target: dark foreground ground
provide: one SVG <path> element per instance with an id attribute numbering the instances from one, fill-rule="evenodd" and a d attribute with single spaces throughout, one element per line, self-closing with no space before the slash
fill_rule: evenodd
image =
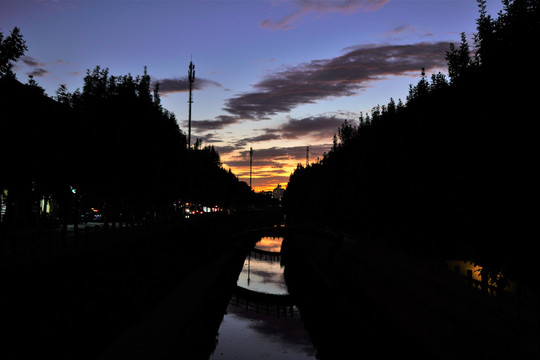
<path id="1" fill-rule="evenodd" d="M 299 294 L 300 306 L 322 359 L 346 358 L 352 354 L 359 359 L 367 353 L 377 354 L 377 358 L 389 359 L 413 357 L 417 359 L 536 359 L 540 353 L 539 314 L 538 303 L 522 304 L 520 313 L 516 314 L 516 301 L 526 302 L 512 295 L 496 297 L 470 286 L 465 279 L 448 270 L 443 263 L 436 262 L 432 259 L 413 256 L 379 245 L 375 242 L 327 231 L 292 231 L 294 241 L 288 242 L 288 255 L 294 259 L 286 269 L 290 290 Z"/>
<path id="2" fill-rule="evenodd" d="M 110 238 L 99 239 L 100 245 L 88 252 L 74 252 L 41 261 L 13 261 L 5 256 L 1 270 L 1 319 L 0 324 L 2 336 L 0 359 L 31 359 L 47 357 L 58 359 L 93 359 L 115 352 L 108 349 L 152 312 L 175 291 L 189 304 L 179 303 L 177 307 L 191 313 L 195 312 L 193 303 L 200 305 L 206 298 L 213 298 L 209 288 L 217 281 L 216 276 L 228 276 L 222 269 L 227 269 L 234 256 L 241 253 L 244 242 L 232 236 L 243 231 L 246 227 L 266 225 L 275 221 L 273 214 L 245 214 L 218 217 L 194 219 L 190 222 L 138 228 L 142 236 L 122 238 L 120 242 Z M 186 319 L 175 319 L 181 323 Z"/>
<path id="3" fill-rule="evenodd" d="M 138 238 L 132 243 L 121 242 L 116 245 L 93 253 L 61 257 L 50 261 L 2 268 L 2 352 L 1 359 L 31 359 L 47 357 L 58 359 L 207 359 L 214 347 L 219 326 L 245 256 L 256 236 L 245 236 L 247 229 L 272 227 L 281 220 L 279 216 L 252 214 L 246 217 L 218 218 L 166 227 Z M 368 241 L 322 230 L 291 228 L 285 228 L 283 260 L 289 290 L 299 307 L 305 324 L 320 359 L 362 358 L 377 353 L 377 358 L 458 359 L 535 359 L 538 355 L 538 327 L 526 327 L 477 301 L 470 291 L 462 288 L 449 271 L 425 259 L 419 259 L 378 246 Z"/>

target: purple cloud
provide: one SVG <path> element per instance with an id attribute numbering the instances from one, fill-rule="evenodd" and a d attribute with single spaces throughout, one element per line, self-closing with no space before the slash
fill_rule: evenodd
<path id="1" fill-rule="evenodd" d="M 280 126 L 277 130 L 282 133 L 282 136 L 287 139 L 296 139 L 296 138 L 308 135 L 319 138 L 326 138 L 330 137 L 337 132 L 338 127 L 343 123 L 344 119 L 333 116 L 322 116 L 299 119 L 290 118 L 288 122 Z"/>
<path id="2" fill-rule="evenodd" d="M 44 66 L 48 64 L 44 63 L 43 63 L 36 59 L 32 57 L 28 56 L 23 56 L 21 59 L 24 64 L 28 66 L 36 67 L 39 66 Z"/>
<path id="3" fill-rule="evenodd" d="M 227 126 L 237 123 L 242 120 L 236 116 L 225 115 L 221 115 L 212 120 L 192 120 L 192 128 L 201 131 L 201 132 L 221 129 Z M 187 121 L 186 124 L 187 126 Z"/>
<path id="4" fill-rule="evenodd" d="M 334 116 L 329 116 L 322 115 L 318 116 L 299 119 L 289 118 L 289 121 L 275 128 L 265 128 L 263 134 L 252 137 L 246 138 L 236 142 L 235 146 L 240 149 L 250 144 L 280 139 L 296 139 L 308 136 L 312 138 L 323 139 L 330 139 L 345 119 Z"/>
<path id="5" fill-rule="evenodd" d="M 31 75 L 35 77 L 40 77 L 44 76 L 49 73 L 49 71 L 43 68 L 35 68 L 34 70 L 27 73 L 29 75 Z"/>
<path id="6" fill-rule="evenodd" d="M 268 19 L 263 20 L 260 24 L 261 27 L 276 30 L 286 30 L 292 28 L 296 22 L 310 13 L 317 13 L 322 14 L 332 12 L 353 13 L 360 9 L 367 11 L 374 11 L 383 7 L 389 0 L 296 0 L 293 5 L 293 9 L 279 20 L 275 21 Z"/>
<path id="7" fill-rule="evenodd" d="M 280 139 L 283 137 L 279 134 L 275 133 L 272 132 L 274 131 L 266 131 L 265 133 L 260 135 L 243 139 L 239 141 L 235 144 L 237 148 L 241 148 L 249 144 L 274 140 Z"/>
<path id="8" fill-rule="evenodd" d="M 432 37 L 433 33 L 426 31 L 421 31 L 416 27 L 412 25 L 400 25 L 389 30 L 384 32 L 381 37 L 388 40 L 392 41 L 399 40 L 405 38 L 409 36 L 428 37 Z"/>
<path id="9" fill-rule="evenodd" d="M 365 86 L 367 82 L 380 79 L 387 76 L 401 75 L 414 71 L 419 71 L 423 66 L 427 70 L 446 66 L 445 54 L 449 46 L 449 42 L 423 43 L 400 45 L 366 45 L 347 48 L 345 54 L 331 59 L 317 60 L 291 67 L 268 76 L 254 85 L 254 91 L 240 94 L 227 100 L 223 109 L 239 119 L 260 120 L 267 119 L 271 116 L 281 112 L 287 112 L 299 105 L 314 103 L 318 100 L 354 95 Z"/>
<path id="10" fill-rule="evenodd" d="M 160 93 L 165 94 L 177 92 L 185 92 L 189 91 L 189 84 L 187 76 L 186 77 L 176 78 L 172 78 L 162 79 L 154 81 L 154 84 L 159 82 L 159 89 Z M 220 83 L 212 80 L 201 78 L 196 78 L 193 84 L 193 89 L 198 90 L 213 86 L 222 87 Z"/>

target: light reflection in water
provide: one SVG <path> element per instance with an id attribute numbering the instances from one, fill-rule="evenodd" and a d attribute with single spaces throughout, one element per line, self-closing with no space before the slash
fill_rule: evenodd
<path id="1" fill-rule="evenodd" d="M 243 308 L 230 305 L 219 329 L 218 345 L 209 359 L 239 359 L 246 360 L 269 359 L 277 360 L 286 359 L 315 359 L 315 350 L 300 319 L 298 318 L 292 319 L 278 318 L 274 316 L 268 316 L 264 314 L 244 311 Z"/>
<path id="2" fill-rule="evenodd" d="M 288 294 L 287 287 L 284 278 L 284 270 L 279 261 L 271 261 L 266 259 L 256 258 L 256 254 L 251 254 L 245 259 L 243 268 L 238 278 L 237 285 L 248 289 L 254 291 L 266 293 L 283 295 Z M 255 246 L 256 249 L 274 252 L 280 252 L 283 237 L 263 237 Z"/>
<path id="3" fill-rule="evenodd" d="M 244 359 L 248 360 L 263 359 L 315 359 L 315 349 L 312 344 L 302 322 L 299 317 L 279 317 L 275 315 L 268 315 L 265 311 L 257 312 L 247 310 L 245 306 L 236 306 L 232 300 L 228 307 L 218 332 L 218 343 L 215 350 L 209 359 Z M 258 255 L 254 252 L 245 259 L 243 270 L 238 277 L 237 285 L 253 291 L 271 294 L 287 295 L 288 291 L 284 278 L 284 268 L 280 265 L 281 261 Z M 255 245 L 256 249 L 268 252 L 280 252 L 283 237 L 264 237 Z"/>
<path id="4" fill-rule="evenodd" d="M 281 250 L 281 246 L 283 241 L 283 237 L 262 237 L 260 241 L 255 245 L 255 248 L 266 251 L 273 252 L 280 252 Z"/>

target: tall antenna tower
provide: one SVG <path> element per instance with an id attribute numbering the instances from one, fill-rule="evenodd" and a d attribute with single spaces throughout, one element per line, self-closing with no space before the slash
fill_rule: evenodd
<path id="1" fill-rule="evenodd" d="M 189 91 L 189 98 L 188 103 L 189 103 L 188 124 L 188 149 L 192 148 L 191 147 L 191 106 L 193 102 L 192 93 L 193 83 L 195 79 L 195 67 L 192 62 L 193 61 L 190 61 L 188 73 Z"/>
<path id="2" fill-rule="evenodd" d="M 252 147 L 250 147 L 250 190 L 252 190 L 252 165 L 253 151 Z"/>
<path id="3" fill-rule="evenodd" d="M 306 149 L 306 168 L 309 164 L 309 146 L 307 146 Z"/>

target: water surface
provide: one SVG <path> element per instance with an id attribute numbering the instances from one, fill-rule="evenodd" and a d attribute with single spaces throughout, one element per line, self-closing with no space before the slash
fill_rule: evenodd
<path id="1" fill-rule="evenodd" d="M 236 298 L 231 300 L 218 332 L 218 344 L 210 359 L 243 359 L 247 360 L 258 359 L 315 359 L 315 350 L 304 327 L 296 307 L 296 311 L 287 312 L 287 316 L 279 315 L 275 312 L 256 311 L 251 307 L 245 305 L 253 299 L 243 299 L 239 302 Z M 284 268 L 279 261 L 279 257 L 262 255 L 256 251 L 261 250 L 265 252 L 279 253 L 283 237 L 263 237 L 255 246 L 255 252 L 251 252 L 245 259 L 243 268 L 238 278 L 237 286 L 258 293 L 261 309 L 265 308 L 265 294 L 277 295 L 287 297 L 289 293 L 284 278 Z"/>

